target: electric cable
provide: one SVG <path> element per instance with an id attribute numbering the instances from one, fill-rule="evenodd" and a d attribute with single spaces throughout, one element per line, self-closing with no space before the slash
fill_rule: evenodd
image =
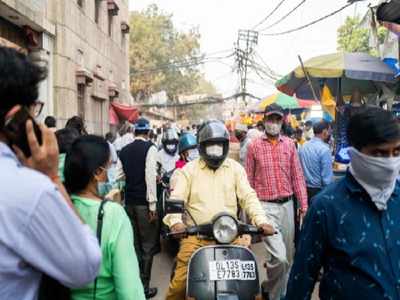
<path id="1" fill-rule="evenodd" d="M 356 2 L 351 2 L 353 3 L 349 3 L 335 11 L 329 14 L 315 20 L 311 22 L 296 28 L 289 30 L 281 32 L 271 33 L 260 33 L 260 35 L 265 36 L 278 36 L 287 34 L 291 33 L 304 29 L 322 21 L 337 14 L 342 11 L 354 4 Z"/>

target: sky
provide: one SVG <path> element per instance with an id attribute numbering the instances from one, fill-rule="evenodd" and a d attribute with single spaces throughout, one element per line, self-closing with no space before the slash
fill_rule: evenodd
<path id="1" fill-rule="evenodd" d="M 233 52 L 239 29 L 251 29 L 269 14 L 278 4 L 281 0 L 185 0 L 130 0 L 130 10 L 142 10 L 154 2 L 164 11 L 173 15 L 173 20 L 176 27 L 181 30 L 187 30 L 194 26 L 198 26 L 201 36 L 201 51 L 212 56 L 227 56 L 231 52 L 212 54 L 216 52 L 229 49 Z M 364 16 L 367 10 L 367 4 L 365 1 L 349 7 L 340 13 L 319 23 L 300 31 L 285 35 L 272 37 L 260 35 L 258 43 L 255 50 L 266 64 L 276 73 L 280 75 L 285 75 L 299 65 L 298 54 L 305 60 L 314 56 L 335 52 L 337 47 L 336 39 L 338 27 L 344 23 L 346 17 L 357 15 Z M 308 0 L 294 13 L 283 22 L 268 30 L 262 31 L 266 27 L 286 14 L 302 0 L 286 0 L 271 18 L 255 29 L 268 33 L 280 32 L 301 26 L 330 13 L 345 5 L 348 0 Z M 239 82 L 237 73 L 231 71 L 235 63 L 233 57 L 218 62 L 204 64 L 201 68 L 207 79 L 211 81 L 224 96 L 229 96 L 238 91 Z M 250 72 L 247 91 L 258 97 L 264 97 L 273 93 L 275 89 L 272 82 L 261 78 L 254 72 Z"/>

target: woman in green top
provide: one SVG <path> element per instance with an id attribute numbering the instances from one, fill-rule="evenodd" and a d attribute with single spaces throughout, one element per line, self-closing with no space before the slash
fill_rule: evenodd
<path id="1" fill-rule="evenodd" d="M 137 259 L 134 248 L 132 228 L 128 217 L 124 209 L 118 204 L 108 201 L 104 206 L 104 213 L 101 237 L 102 261 L 100 271 L 97 278 L 96 300 L 144 300 L 145 298 L 142 284 L 140 279 Z M 74 142 L 66 156 L 64 173 L 66 186 L 71 195 L 72 200 L 81 217 L 96 233 L 97 229 L 97 216 L 102 199 L 107 191 L 107 171 L 111 163 L 109 146 L 103 138 L 91 135 L 80 137 Z M 94 282 L 84 287 L 72 290 L 72 300 L 93 300 Z"/>

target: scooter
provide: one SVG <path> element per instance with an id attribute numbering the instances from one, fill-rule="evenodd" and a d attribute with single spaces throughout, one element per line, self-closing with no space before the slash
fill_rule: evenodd
<path id="1" fill-rule="evenodd" d="M 260 283 L 256 258 L 250 249 L 241 246 L 231 245 L 232 242 L 240 236 L 245 234 L 254 235 L 258 235 L 263 232 L 254 226 L 238 222 L 235 218 L 226 213 L 222 213 L 215 216 L 210 224 L 197 225 L 186 228 L 185 232 L 173 233 L 168 234 L 172 236 L 177 235 L 184 235 L 191 236 L 200 235 L 208 239 L 216 241 L 215 245 L 203 247 L 194 252 L 188 264 L 186 293 L 186 299 L 191 300 L 246 300 L 263 299 L 268 300 L 268 295 L 260 292 Z M 169 200 L 167 203 L 167 213 L 188 213 L 191 219 L 193 219 L 187 210 L 185 210 L 183 201 Z"/>

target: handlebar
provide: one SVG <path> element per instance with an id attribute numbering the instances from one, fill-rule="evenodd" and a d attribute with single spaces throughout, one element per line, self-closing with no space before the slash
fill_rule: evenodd
<path id="1" fill-rule="evenodd" d="M 165 235 L 168 237 L 181 236 L 185 236 L 202 235 L 206 235 L 212 237 L 213 237 L 212 226 L 212 224 L 204 224 L 206 225 L 192 226 L 191 226 L 185 229 L 187 230 L 176 232 L 170 232 Z M 263 230 L 253 225 L 245 224 L 239 224 L 238 229 L 238 236 L 244 235 L 245 234 L 254 235 L 258 235 L 263 234 Z"/>

